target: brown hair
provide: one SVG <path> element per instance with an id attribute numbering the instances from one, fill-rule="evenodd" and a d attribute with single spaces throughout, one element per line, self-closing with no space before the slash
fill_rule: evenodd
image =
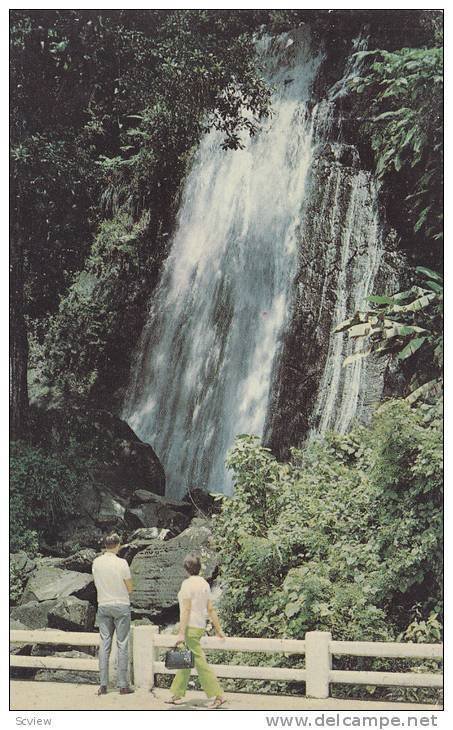
<path id="1" fill-rule="evenodd" d="M 191 575 L 198 575 L 200 571 L 201 567 L 201 562 L 199 556 L 195 554 L 189 554 L 185 557 L 183 565 L 186 571 Z"/>
<path id="2" fill-rule="evenodd" d="M 105 535 L 104 542 L 104 546 L 107 548 L 111 548 L 115 547 L 120 544 L 121 541 L 119 536 L 117 533 L 113 533 L 106 536 Z"/>

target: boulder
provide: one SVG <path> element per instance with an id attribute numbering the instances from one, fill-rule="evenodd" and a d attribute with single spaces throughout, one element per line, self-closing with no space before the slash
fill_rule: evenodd
<path id="1" fill-rule="evenodd" d="M 83 409 L 72 406 L 71 408 L 33 408 L 31 422 L 32 439 L 49 450 L 63 450 L 76 441 L 82 459 L 90 463 L 88 482 L 102 488 L 106 488 L 118 496 L 129 497 L 135 489 L 142 488 L 161 495 L 165 494 L 165 473 L 157 456 L 150 445 L 141 441 L 127 423 L 115 415 L 105 410 Z M 83 508 L 87 500 L 83 499 L 79 505 Z"/>
<path id="2" fill-rule="evenodd" d="M 125 515 L 126 524 L 131 528 L 150 527 L 158 527 L 159 517 L 158 507 L 154 504 L 144 504 L 135 507 L 127 508 Z"/>
<path id="3" fill-rule="evenodd" d="M 160 502 L 155 501 L 144 503 L 126 510 L 125 517 L 126 522 L 132 528 L 149 527 L 168 528 L 175 536 L 187 528 L 190 522 L 190 512 L 177 511 L 170 506 L 165 499 Z"/>
<path id="4" fill-rule="evenodd" d="M 82 573 L 91 573 L 93 561 L 98 553 L 95 549 L 89 548 L 84 548 L 69 556 L 60 560 L 58 566 L 65 569 Z"/>
<path id="5" fill-rule="evenodd" d="M 59 682 L 83 684 L 98 684 L 99 680 L 99 676 L 97 672 L 89 671 L 69 670 L 63 669 L 59 670 L 44 669 L 36 671 L 35 681 L 55 682 Z M 87 653 L 80 651 L 72 650 L 70 651 L 55 652 L 53 656 L 61 657 L 87 659 Z"/>
<path id="6" fill-rule="evenodd" d="M 27 628 L 34 629 L 45 628 L 48 624 L 48 614 L 58 601 L 54 600 L 45 600 L 40 602 L 36 601 L 31 601 L 15 607 L 10 612 L 11 619 L 18 621 L 26 625 Z"/>
<path id="7" fill-rule="evenodd" d="M 62 551 L 69 557 L 73 554 L 75 549 L 88 548 L 98 551 L 102 546 L 104 533 L 101 528 L 83 518 L 77 518 L 66 525 L 60 536 Z"/>
<path id="8" fill-rule="evenodd" d="M 150 528 L 139 528 L 134 531 L 130 536 L 130 542 L 138 540 L 148 540 L 159 539 L 164 540 L 170 531 L 166 529 L 160 529 L 156 527 L 152 527 Z"/>
<path id="9" fill-rule="evenodd" d="M 148 503 L 152 503 L 172 509 L 176 511 L 180 511 L 187 514 L 192 512 L 193 506 L 190 501 L 181 501 L 175 500 L 155 494 L 149 491 L 141 489 L 137 489 L 132 495 L 130 499 L 130 505 Z"/>
<path id="10" fill-rule="evenodd" d="M 95 523 L 106 530 L 122 527 L 125 513 L 125 507 L 109 493 L 105 492 L 101 492 L 101 500 L 97 514 L 94 517 Z"/>
<path id="11" fill-rule="evenodd" d="M 10 554 L 10 568 L 12 573 L 20 574 L 23 578 L 27 576 L 36 568 L 36 562 L 30 558 L 23 550 L 19 552 Z"/>
<path id="12" fill-rule="evenodd" d="M 178 605 L 177 596 L 182 580 L 187 577 L 183 567 L 183 561 L 186 554 L 194 551 L 200 554 L 203 564 L 202 574 L 208 579 L 213 576 L 216 566 L 216 558 L 210 547 L 211 532 L 207 526 L 198 522 L 176 537 L 167 541 L 156 541 L 134 557 L 131 566 L 131 570 L 134 586 L 134 590 L 131 596 L 132 609 L 135 615 L 156 616 Z"/>
<path id="13" fill-rule="evenodd" d="M 152 545 L 155 540 L 164 540 L 169 533 L 169 530 L 165 529 L 160 529 L 156 527 L 150 528 L 140 528 L 134 531 L 129 542 L 124 544 L 120 549 L 119 555 L 130 563 L 137 553 Z"/>
<path id="14" fill-rule="evenodd" d="M 79 595 L 79 597 L 86 597 L 87 590 L 93 582 L 92 576 L 87 574 L 55 567 L 42 567 L 35 571 L 26 584 L 21 601 L 23 604 L 33 601 L 46 601 L 59 599 L 71 595 Z"/>
<path id="15" fill-rule="evenodd" d="M 206 518 L 211 516 L 211 515 L 220 511 L 221 505 L 221 501 L 216 499 L 209 493 L 199 488 L 192 488 L 183 498 L 184 502 L 191 503 L 193 512 L 197 513 Z"/>
<path id="16" fill-rule="evenodd" d="M 95 615 L 95 609 L 88 601 L 84 601 L 74 596 L 68 596 L 59 600 L 49 612 L 48 619 L 48 623 L 50 627 L 67 631 L 89 631 L 94 627 Z"/>

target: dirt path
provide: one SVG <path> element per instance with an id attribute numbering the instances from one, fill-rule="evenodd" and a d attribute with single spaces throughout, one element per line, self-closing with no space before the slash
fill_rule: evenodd
<path id="1" fill-rule="evenodd" d="M 164 704 L 169 695 L 169 690 L 157 689 L 151 693 L 145 690 L 137 690 L 133 695 L 123 696 L 113 689 L 106 696 L 96 697 L 96 686 L 30 681 L 11 681 L 11 710 L 31 711 L 36 710 L 48 711 L 57 710 L 162 710 L 182 711 L 187 710 L 204 710 L 206 706 L 205 696 L 200 692 L 188 692 L 186 706 L 171 706 Z M 227 703 L 224 710 L 259 710 L 263 711 L 306 710 L 427 710 L 440 710 L 441 707 L 434 705 L 422 705 L 407 703 L 392 703 L 333 699 L 315 700 L 299 697 L 278 695 L 254 695 L 238 693 L 226 693 Z"/>

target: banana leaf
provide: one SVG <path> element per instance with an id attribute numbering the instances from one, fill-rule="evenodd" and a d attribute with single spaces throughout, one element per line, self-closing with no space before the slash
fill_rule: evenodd
<path id="1" fill-rule="evenodd" d="M 411 405 L 416 402 L 419 398 L 428 396 L 429 395 L 436 395 L 442 393 L 442 385 L 441 381 L 437 379 L 434 379 L 424 384 L 408 395 L 405 400 Z"/>
<path id="2" fill-rule="evenodd" d="M 416 268 L 416 272 L 425 276 L 438 282 L 443 283 L 443 279 L 442 275 L 428 268 L 419 266 L 417 267 Z"/>
<path id="3" fill-rule="evenodd" d="M 390 312 L 416 312 L 429 306 L 432 301 L 436 296 L 432 291 L 430 293 L 418 298 L 406 305 L 395 305 L 391 307 Z"/>
<path id="4" fill-rule="evenodd" d="M 409 341 L 408 343 L 401 351 L 397 356 L 400 361 L 405 360 L 419 350 L 422 345 L 427 341 L 427 337 L 421 337 L 419 338 L 415 338 Z"/>

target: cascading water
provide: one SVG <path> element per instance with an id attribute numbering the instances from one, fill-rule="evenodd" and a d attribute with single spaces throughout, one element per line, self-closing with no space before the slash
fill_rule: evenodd
<path id="1" fill-rule="evenodd" d="M 150 442 L 163 463 L 167 477 L 167 494 L 181 497 L 191 486 L 228 493 L 231 482 L 225 470 L 225 456 L 236 435 L 243 432 L 262 434 L 268 405 L 272 369 L 289 308 L 290 288 L 297 266 L 297 234 L 312 150 L 311 127 L 308 105 L 311 88 L 320 60 L 310 50 L 309 38 L 299 38 L 297 45 L 289 34 L 273 41 L 265 40 L 262 49 L 274 87 L 273 114 L 256 137 L 244 141 L 244 150 L 223 151 L 218 133 L 209 133 L 202 141 L 186 183 L 176 233 L 140 344 L 123 414 L 142 440 Z"/>
<path id="2" fill-rule="evenodd" d="M 243 432 L 261 435 L 278 456 L 287 456 L 289 447 L 328 428 L 346 432 L 355 417 L 366 415 L 371 401 L 380 399 L 383 373 L 372 363 L 358 362 L 342 369 L 343 358 L 353 350 L 346 337 L 332 334 L 333 326 L 366 304 L 366 297 L 371 295 L 384 250 L 378 211 L 378 188 L 370 173 L 361 170 L 357 149 L 341 142 L 343 121 L 338 109 L 347 87 L 346 80 L 357 74 L 357 60 L 346 63 L 345 74 L 315 106 L 310 105 L 313 83 L 322 59 L 312 51 L 306 29 L 262 42 L 261 53 L 274 88 L 273 115 L 253 139 L 244 139 L 244 150 L 222 151 L 220 136 L 212 131 L 202 141 L 185 185 L 173 243 L 141 338 L 123 413 L 140 438 L 151 443 L 163 464 L 167 477 L 167 495 L 178 497 L 194 486 L 227 493 L 232 489 L 225 467 L 225 456 L 236 435 Z M 364 42 L 359 39 L 352 51 L 362 48 Z"/>

